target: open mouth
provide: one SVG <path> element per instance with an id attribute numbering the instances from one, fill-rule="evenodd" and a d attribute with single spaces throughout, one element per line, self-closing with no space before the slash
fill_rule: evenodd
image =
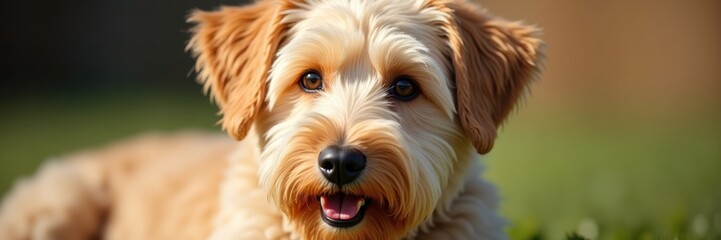
<path id="1" fill-rule="evenodd" d="M 362 221 L 366 210 L 370 200 L 360 196 L 350 195 L 342 193 L 337 193 L 329 195 L 320 195 L 321 217 L 328 225 L 336 227 L 351 227 L 356 225 Z"/>

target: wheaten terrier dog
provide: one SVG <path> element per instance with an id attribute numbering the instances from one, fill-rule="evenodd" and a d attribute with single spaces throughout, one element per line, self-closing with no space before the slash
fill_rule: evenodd
<path id="1" fill-rule="evenodd" d="M 77 154 L 46 164 L 34 178 L 20 182 L 6 197 L 0 213 L 0 239 L 85 239 L 98 237 L 116 239 L 504 239 L 504 220 L 496 213 L 498 202 L 495 187 L 481 179 L 481 155 L 492 149 L 497 129 L 524 91 L 538 66 L 540 40 L 535 37 L 537 29 L 497 18 L 464 1 L 428 0 L 337 0 L 262 0 L 252 5 L 193 12 L 188 20 L 195 25 L 188 48 L 197 59 L 199 78 L 221 109 L 223 128 L 240 143 L 226 137 L 187 132 L 170 136 L 149 135 L 95 151 Z"/>

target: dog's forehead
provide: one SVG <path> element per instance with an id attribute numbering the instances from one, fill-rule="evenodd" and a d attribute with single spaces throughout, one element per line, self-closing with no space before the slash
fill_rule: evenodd
<path id="1" fill-rule="evenodd" d="M 284 12 L 284 21 L 287 23 L 297 23 L 293 31 L 311 28 L 320 24 L 326 27 L 344 25 L 349 29 L 359 29 L 365 31 L 386 26 L 394 26 L 411 33 L 411 29 L 416 30 L 423 28 L 435 28 L 428 23 L 446 21 L 447 16 L 443 12 L 429 4 L 428 1 L 420 0 L 381 0 L 377 1 L 353 0 L 325 1 L 311 1 L 303 3 L 297 3 L 295 7 Z"/>
<path id="2" fill-rule="evenodd" d="M 396 55 L 404 55 L 408 61 L 420 62 L 426 65 L 430 64 L 424 56 L 435 58 L 439 62 L 449 51 L 444 35 L 444 31 L 441 26 L 448 20 L 448 16 L 443 12 L 428 5 L 427 1 L 412 0 L 408 1 L 386 0 L 376 1 L 340 0 L 342 1 L 308 1 L 284 12 L 283 22 L 291 26 L 288 32 L 289 40 L 304 41 L 308 44 L 325 45 L 317 47 L 325 50 L 324 57 L 333 59 L 324 59 L 323 66 L 336 65 L 351 61 L 356 69 L 365 60 L 370 60 L 377 71 L 384 72 L 380 68 L 393 66 L 392 58 Z"/>

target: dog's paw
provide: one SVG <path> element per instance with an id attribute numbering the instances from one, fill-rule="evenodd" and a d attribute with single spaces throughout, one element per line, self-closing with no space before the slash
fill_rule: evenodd
<path id="1" fill-rule="evenodd" d="M 39 240 L 52 239 L 89 239 L 96 235 L 101 218 L 98 196 L 90 191 L 86 184 L 78 174 L 73 171 L 72 167 L 60 164 L 50 164 L 45 166 L 38 176 L 32 179 L 27 179 L 17 183 L 12 191 L 8 193 L 0 208 L 0 239 L 16 240 L 35 239 Z"/>

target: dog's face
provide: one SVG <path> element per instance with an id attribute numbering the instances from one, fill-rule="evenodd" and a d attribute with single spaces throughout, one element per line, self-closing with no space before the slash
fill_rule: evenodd
<path id="1" fill-rule="evenodd" d="M 213 92 L 223 114 L 222 124 L 235 138 L 243 138 L 252 124 L 261 135 L 262 148 L 260 183 L 268 192 L 269 198 L 290 220 L 297 231 L 308 238 L 388 239 L 402 237 L 428 219 L 444 194 L 457 194 L 446 190 L 449 182 L 465 178 L 474 150 L 484 154 L 491 149 L 498 126 L 512 108 L 534 70 L 540 41 L 532 37 L 534 29 L 490 18 L 466 3 L 439 1 L 265 1 L 241 8 L 224 8 L 215 12 L 195 12 L 190 20 L 197 23 L 190 46 L 197 58 L 201 81 Z"/>

